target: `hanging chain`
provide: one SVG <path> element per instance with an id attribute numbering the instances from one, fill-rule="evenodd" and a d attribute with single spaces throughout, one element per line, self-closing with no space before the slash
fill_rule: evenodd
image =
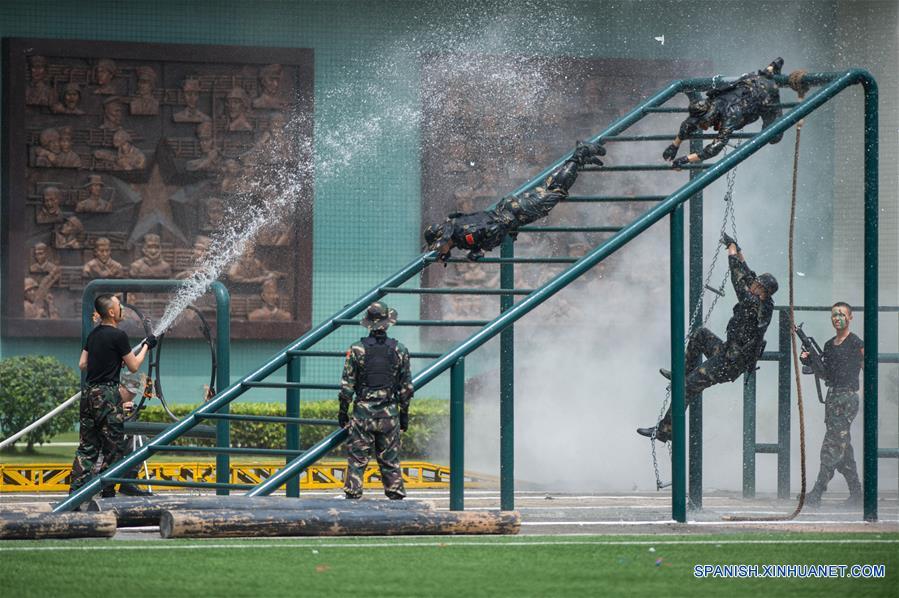
<path id="1" fill-rule="evenodd" d="M 725 208 L 721 226 L 720 233 L 725 233 L 729 223 L 730 225 L 733 239 L 737 239 L 733 193 L 736 177 L 736 167 L 728 171 L 726 177 L 726 192 L 724 196 Z M 657 425 L 650 438 L 652 461 L 657 490 L 670 486 L 670 482 L 666 483 L 662 482 L 656 451 L 656 441 Z M 723 296 L 730 270 L 726 270 L 717 291 L 714 295 L 701 323 L 702 327 L 706 326 L 715 308 L 719 298 Z M 697 330 L 696 325 L 702 310 L 702 302 L 697 302 L 689 322 L 688 333 L 684 340 L 685 347 L 688 342 L 689 336 Z M 720 251 L 716 250 L 703 282 L 704 286 L 701 295 L 705 294 L 705 289 L 709 286 L 716 267 Z M 671 386 L 669 384 L 657 420 L 659 423 L 664 416 L 671 396 Z M 666 444 L 670 458 L 672 450 L 670 439 Z M 740 144 L 736 143 L 734 149 L 738 148 Z M 725 149 L 725 158 L 728 150 Z"/>

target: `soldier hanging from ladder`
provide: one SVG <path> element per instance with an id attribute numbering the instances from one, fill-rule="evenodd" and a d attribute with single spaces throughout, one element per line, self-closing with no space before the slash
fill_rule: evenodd
<path id="1" fill-rule="evenodd" d="M 780 74 L 784 60 L 778 57 L 764 69 L 752 74 L 744 74 L 735 81 L 716 87 L 706 93 L 706 98 L 691 101 L 689 105 L 689 117 L 683 121 L 673 142 L 663 151 L 663 158 L 677 168 L 713 157 L 721 152 L 734 132 L 761 118 L 765 129 L 781 116 L 779 89 L 773 77 Z M 712 126 L 718 133 L 714 141 L 699 152 L 676 158 L 679 147 L 683 141 L 708 129 Z M 769 143 L 778 143 L 782 136 L 776 136 Z"/>
<path id="2" fill-rule="evenodd" d="M 754 371 L 764 348 L 764 336 L 772 317 L 774 305 L 772 295 L 779 289 L 775 277 L 768 273 L 757 275 L 749 268 L 737 243 L 723 232 L 721 242 L 728 247 L 730 275 L 738 300 L 733 309 L 733 315 L 728 323 L 726 340 L 722 340 L 703 326 L 690 335 L 685 356 L 685 364 L 694 364 L 702 354 L 706 357 L 706 361 L 686 374 L 685 398 L 687 408 L 697 394 L 716 384 L 736 380 L 742 373 Z M 637 433 L 666 443 L 671 437 L 671 407 L 655 427 L 638 428 Z M 670 370 L 662 369 L 661 374 L 670 379 Z"/>
<path id="3" fill-rule="evenodd" d="M 424 232 L 427 249 L 438 252 L 440 261 L 446 261 L 454 247 L 468 250 L 467 259 L 474 261 L 483 257 L 485 251 L 489 251 L 500 245 L 507 234 L 516 240 L 518 228 L 547 216 L 557 203 L 567 197 L 569 189 L 577 179 L 579 169 L 587 164 L 604 165 L 599 158 L 607 153 L 601 143 L 578 143 L 573 155 L 546 178 L 544 187 L 539 187 L 520 196 L 506 196 L 491 210 L 467 214 L 459 213 L 450 214 L 445 222 L 428 226 Z"/>

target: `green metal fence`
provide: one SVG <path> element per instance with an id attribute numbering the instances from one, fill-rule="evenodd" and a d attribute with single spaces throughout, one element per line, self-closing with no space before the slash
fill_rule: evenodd
<path id="1" fill-rule="evenodd" d="M 740 134 L 749 141 L 716 163 L 690 166 L 690 181 L 668 196 L 642 200 L 659 202 L 548 282 L 513 304 L 515 263 L 535 263 L 533 258 L 516 258 L 510 239 L 503 243 L 500 259 L 483 259 L 484 264 L 499 263 L 501 278 L 501 312 L 494 320 L 465 322 L 411 321 L 397 323 L 414 326 L 470 326 L 479 328 L 470 337 L 434 360 L 414 376 L 413 384 L 418 390 L 451 368 L 454 402 L 450 452 L 455 463 L 451 486 L 454 508 L 462 508 L 463 425 L 460 420 L 464 395 L 462 359 L 499 334 L 501 349 L 500 445 L 501 449 L 501 509 L 514 508 L 514 350 L 513 323 L 666 216 L 670 216 L 671 240 L 671 304 L 673 444 L 672 517 L 677 521 L 686 521 L 685 431 L 683 373 L 683 343 L 685 323 L 683 255 L 683 204 L 806 116 L 851 85 L 861 84 L 865 91 L 865 397 L 877 395 L 876 349 L 877 341 L 877 93 L 875 81 L 866 71 L 856 69 L 844 72 L 805 75 L 806 83 L 821 87 L 792 110 L 759 134 Z M 255 386 L 283 387 L 292 414 L 298 412 L 296 390 L 326 386 L 302 383 L 297 359 L 343 325 L 356 324 L 354 318 L 372 302 L 399 288 L 437 260 L 433 252 L 422 255 L 303 336 L 133 454 L 120 461 L 57 506 L 55 512 L 71 510 L 97 492 L 103 484 L 122 480 L 119 476 L 202 421 L 214 418 L 231 402 Z M 712 88 L 712 78 L 675 80 L 589 141 L 646 141 L 659 136 L 617 136 L 648 115 L 661 112 L 681 112 L 685 109 L 661 106 L 676 94 Z M 287 484 L 290 495 L 297 495 L 296 480 L 302 470 L 345 440 L 348 432 L 341 428 L 287 463 L 285 467 L 247 493 L 248 497 L 266 495 Z M 876 465 L 876 427 L 867 424 L 876 421 L 877 409 L 875 401 L 865 401 L 865 519 L 876 520 L 876 467 L 868 467 L 870 458 Z M 651 164 L 618 166 L 599 169 L 585 168 L 585 172 L 668 170 L 667 166 Z M 570 157 L 569 153 L 512 194 L 521 194 L 541 184 L 546 176 Z M 268 376 L 287 365 L 288 382 L 263 382 Z M 623 201 L 622 196 L 599 197 L 584 201 Z M 227 490 L 231 484 L 193 484 L 197 486 Z M 563 227 L 541 227 L 546 233 L 572 230 Z M 561 258 L 543 258 L 546 263 L 569 263 Z M 787 83 L 786 77 L 777 77 L 780 86 Z M 287 450 L 300 450 L 293 442 Z"/>

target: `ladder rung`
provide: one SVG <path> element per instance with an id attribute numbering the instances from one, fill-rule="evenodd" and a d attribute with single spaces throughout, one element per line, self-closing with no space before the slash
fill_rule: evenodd
<path id="1" fill-rule="evenodd" d="M 152 452 L 180 452 L 203 453 L 226 454 L 248 454 L 267 455 L 290 456 L 297 456 L 302 454 L 306 451 L 297 450 L 242 447 L 210 447 L 189 445 L 185 446 L 161 445 L 154 445 L 149 447 Z"/>
<path id="2" fill-rule="evenodd" d="M 589 196 L 571 195 L 562 200 L 566 203 L 595 203 L 634 202 L 653 202 L 666 200 L 667 196 L 659 195 L 629 196 Z"/>
<path id="3" fill-rule="evenodd" d="M 292 350 L 287 352 L 288 356 L 301 357 L 337 357 L 346 358 L 346 351 L 329 351 L 307 350 Z M 443 353 L 419 352 L 410 352 L 409 356 L 412 358 L 425 358 L 429 359 L 442 357 Z"/>
<path id="4" fill-rule="evenodd" d="M 688 107 L 648 107 L 643 109 L 643 113 L 688 113 Z M 800 104 L 797 102 L 789 102 L 778 104 L 777 107 L 782 108 L 794 108 Z"/>
<path id="5" fill-rule="evenodd" d="M 431 326 L 440 327 L 461 326 L 480 327 L 485 326 L 491 322 L 487 320 L 399 320 L 392 326 Z M 340 325 L 359 325 L 358 321 L 354 319 L 337 319 L 333 321 Z"/>
<path id="6" fill-rule="evenodd" d="M 778 444 L 768 443 L 755 443 L 755 452 L 765 454 L 778 454 L 780 451 L 780 447 Z"/>
<path id="7" fill-rule="evenodd" d="M 339 390 L 340 386 L 336 384 L 313 383 L 295 382 L 265 382 L 260 381 L 256 382 L 243 382 L 242 386 L 253 388 L 285 388 L 329 390 Z"/>
<path id="8" fill-rule="evenodd" d="M 456 257 L 445 260 L 449 263 L 467 263 L 490 264 L 500 264 L 509 263 L 514 264 L 518 263 L 523 264 L 567 264 L 577 262 L 579 258 L 571 257 L 529 257 L 507 258 L 484 257 L 474 262 L 462 257 Z M 430 257 L 426 259 L 431 262 L 437 262 L 437 257 Z"/>
<path id="9" fill-rule="evenodd" d="M 462 295 L 527 295 L 534 291 L 534 289 L 490 289 L 447 287 L 417 288 L 384 287 L 379 290 L 386 292 L 402 294 L 439 294 Z"/>
<path id="10" fill-rule="evenodd" d="M 616 135 L 603 138 L 603 141 L 614 142 L 654 141 L 672 141 L 675 137 L 671 134 L 656 134 L 654 135 Z M 732 139 L 750 139 L 759 133 L 739 132 L 735 132 L 729 137 Z M 714 134 L 700 134 L 702 135 L 691 136 L 690 139 L 698 139 L 711 140 L 718 137 Z"/>
<path id="11" fill-rule="evenodd" d="M 557 232 L 582 232 L 605 233 L 616 232 L 620 231 L 623 227 L 609 226 L 526 226 L 517 230 L 520 232 L 544 233 Z"/>
<path id="12" fill-rule="evenodd" d="M 613 172 L 636 171 L 677 171 L 671 165 L 667 164 L 641 164 L 597 167 L 599 166 L 585 166 L 580 168 L 579 172 Z M 682 170 L 701 170 L 711 167 L 714 163 L 690 163 L 679 168 Z"/>
<path id="13" fill-rule="evenodd" d="M 232 489 L 236 490 L 253 488 L 254 484 L 213 483 L 215 482 L 195 482 L 174 480 L 158 479 L 126 478 L 114 477 L 104 477 L 102 481 L 113 483 L 127 483 L 154 486 L 166 486 L 196 488 L 221 489 Z"/>
<path id="14" fill-rule="evenodd" d="M 323 425 L 338 426 L 337 420 L 298 418 L 283 416 L 272 416 L 252 415 L 211 413 L 209 414 L 198 414 L 197 417 L 201 419 L 226 420 L 235 421 L 255 421 L 273 423 L 282 423 L 312 425 Z M 341 352 L 341 356 L 346 355 Z"/>

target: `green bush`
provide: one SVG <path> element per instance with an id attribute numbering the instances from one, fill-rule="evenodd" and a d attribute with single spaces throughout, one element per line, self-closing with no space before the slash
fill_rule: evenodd
<path id="1" fill-rule="evenodd" d="M 410 428 L 402 437 L 402 454 L 404 458 L 430 458 L 445 459 L 449 422 L 449 405 L 447 401 L 436 399 L 413 399 L 410 408 Z M 286 444 L 285 424 L 231 421 L 231 440 L 233 447 L 284 448 Z M 244 415 L 285 416 L 285 405 L 281 403 L 237 403 L 230 404 L 230 413 Z M 337 420 L 338 400 L 301 402 L 301 418 Z M 334 430 L 334 426 L 301 425 L 301 447 L 306 448 L 320 441 Z M 160 406 L 152 405 L 142 411 L 140 420 L 150 422 L 171 422 Z M 172 406 L 172 411 L 181 418 L 196 409 L 199 405 L 180 404 Z M 195 444 L 213 446 L 213 440 L 184 439 L 175 444 Z M 345 454 L 342 449 L 337 454 Z"/>
<path id="2" fill-rule="evenodd" d="M 54 358 L 39 356 L 18 356 L 3 360 L 0 364 L 0 424 L 4 437 L 16 433 L 79 391 L 80 379 L 73 369 L 64 365 Z M 36 444 L 42 444 L 57 434 L 72 430 L 78 416 L 77 402 L 74 407 L 68 408 L 43 425 L 23 437 L 30 452 Z"/>

